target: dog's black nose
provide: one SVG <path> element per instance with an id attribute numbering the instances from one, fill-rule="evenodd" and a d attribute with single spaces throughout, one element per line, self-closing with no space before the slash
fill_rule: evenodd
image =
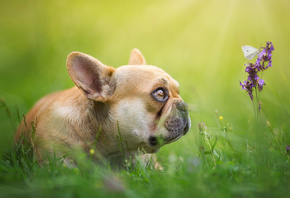
<path id="1" fill-rule="evenodd" d="M 176 104 L 177 109 L 181 111 L 187 111 L 188 109 L 188 105 L 184 102 L 180 102 Z"/>

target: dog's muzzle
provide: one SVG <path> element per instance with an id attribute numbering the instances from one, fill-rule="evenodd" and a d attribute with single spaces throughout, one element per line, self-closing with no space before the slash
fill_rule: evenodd
<path id="1" fill-rule="evenodd" d="M 190 128 L 190 121 L 187 104 L 185 102 L 181 101 L 174 104 L 175 107 L 173 107 L 171 115 L 168 116 L 166 120 L 164 125 L 168 132 L 167 138 L 166 136 L 162 138 L 165 143 L 170 143 L 176 141 L 188 132 Z M 158 145 L 158 141 L 156 137 L 152 135 L 149 139 L 150 145 L 154 146 Z"/>

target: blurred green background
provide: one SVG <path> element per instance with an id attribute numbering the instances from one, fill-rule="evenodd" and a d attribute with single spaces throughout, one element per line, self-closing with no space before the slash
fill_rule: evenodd
<path id="1" fill-rule="evenodd" d="M 17 127 L 17 108 L 21 115 L 27 112 L 38 99 L 51 92 L 69 88 L 74 86 L 66 70 L 66 56 L 73 51 L 79 51 L 92 55 L 105 64 L 116 67 L 127 64 L 130 51 L 135 47 L 140 49 L 149 64 L 161 67 L 180 83 L 181 95 L 190 106 L 192 122 L 192 128 L 191 133 L 177 142 L 162 149 L 161 152 L 188 152 L 195 141 L 198 122 L 204 122 L 209 126 L 217 126 L 216 110 L 233 125 L 234 129 L 250 136 L 249 124 L 254 117 L 250 97 L 239 87 L 239 81 L 247 79 L 244 71 L 246 60 L 241 49 L 241 45 L 250 45 L 255 47 L 264 46 L 266 41 L 273 42 L 275 49 L 273 56 L 273 67 L 267 70 L 264 74 L 266 85 L 261 93 L 262 109 L 262 116 L 264 120 L 269 120 L 273 127 L 283 128 L 289 134 L 290 125 L 289 118 L 290 107 L 289 90 L 289 73 L 290 19 L 290 2 L 286 0 L 182 0 L 178 1 L 168 0 L 155 0 L 139 1 L 133 0 L 113 1 L 39 0 L 15 0 L 5 1 L 1 0 L 0 5 L 0 97 L 4 98 L 11 111 L 11 119 L 16 121 L 12 127 L 4 111 L 1 109 L 1 144 L 3 148 L 7 143 L 8 133 Z"/>

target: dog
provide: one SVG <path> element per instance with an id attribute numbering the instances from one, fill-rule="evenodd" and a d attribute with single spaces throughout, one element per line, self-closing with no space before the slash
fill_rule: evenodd
<path id="1" fill-rule="evenodd" d="M 67 58 L 67 70 L 72 80 L 76 86 L 70 89 L 50 94 L 39 100 L 27 114 L 20 125 L 16 134 L 16 140 L 19 141 L 21 134 L 26 134 L 34 128 L 33 138 L 30 134 L 38 159 L 41 161 L 47 153 L 56 153 L 59 157 L 72 152 L 74 148 L 79 148 L 88 153 L 93 148 L 101 156 L 106 159 L 112 159 L 121 155 L 132 156 L 142 150 L 149 154 L 157 152 L 161 146 L 171 143 L 179 139 L 189 131 L 191 124 L 187 105 L 179 95 L 179 83 L 157 66 L 147 65 L 144 57 L 138 49 L 133 49 L 129 59 L 129 64 L 116 69 L 105 65 L 91 56 L 80 52 L 71 52 Z"/>

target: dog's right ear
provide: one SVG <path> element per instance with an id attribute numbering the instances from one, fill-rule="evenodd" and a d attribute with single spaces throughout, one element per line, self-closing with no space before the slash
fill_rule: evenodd
<path id="1" fill-rule="evenodd" d="M 134 48 L 131 52 L 129 60 L 129 65 L 146 65 L 146 61 L 144 57 L 140 51 L 141 50 L 139 50 L 136 48 Z"/>
<path id="2" fill-rule="evenodd" d="M 87 98 L 97 101 L 102 102 L 106 102 L 112 95 L 115 89 L 115 85 L 112 81 L 112 74 L 114 73 L 115 69 L 111 67 L 106 66 L 96 59 L 90 56 L 83 53 L 77 52 L 71 52 L 67 58 L 67 66 L 68 72 L 71 78 L 78 88 L 85 94 Z"/>

